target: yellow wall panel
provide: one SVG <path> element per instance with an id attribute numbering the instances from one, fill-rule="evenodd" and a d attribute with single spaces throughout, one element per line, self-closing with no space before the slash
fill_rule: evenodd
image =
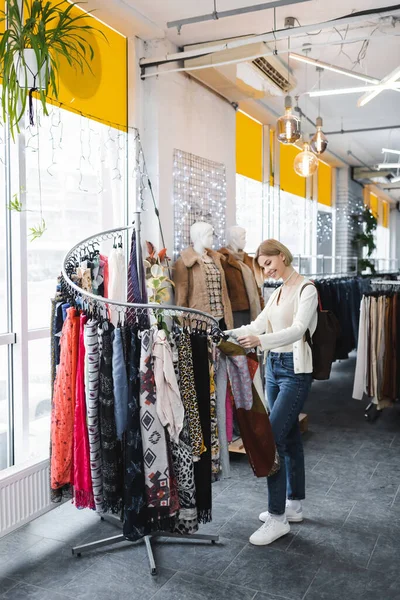
<path id="1" fill-rule="evenodd" d="M 269 146 L 270 168 L 270 179 L 269 183 L 272 188 L 274 185 L 274 180 L 275 158 L 275 131 L 274 129 L 270 129 L 269 142 Z"/>
<path id="2" fill-rule="evenodd" d="M 236 117 L 236 172 L 239 174 L 261 182 L 263 170 L 262 166 L 263 160 L 263 129 L 262 125 L 238 110 Z"/>
<path id="3" fill-rule="evenodd" d="M 296 195 L 302 197 L 306 197 L 306 178 L 301 177 L 295 173 L 293 166 L 294 158 L 302 151 L 293 145 L 280 144 L 280 187 L 282 190 Z"/>
<path id="4" fill-rule="evenodd" d="M 115 124 L 112 126 L 123 129 L 127 129 L 127 39 L 89 15 L 82 23 L 86 22 L 104 33 L 106 40 L 98 33 L 84 33 L 94 50 L 95 56 L 91 64 L 92 73 L 86 68 L 84 74 L 70 67 L 65 59 L 61 59 L 60 64 L 59 93 L 58 101 L 62 103 L 64 108 L 77 112 L 101 122 Z M 72 13 L 83 14 L 79 8 L 74 8 Z M 53 5 L 57 5 L 60 0 L 51 0 Z"/>
<path id="5" fill-rule="evenodd" d="M 378 203 L 378 198 L 375 194 L 371 192 L 370 195 L 370 206 L 369 204 L 370 209 L 374 216 L 378 219 L 379 214 Z"/>
<path id="6" fill-rule="evenodd" d="M 332 206 L 332 167 L 321 161 L 319 161 L 318 169 L 317 173 L 318 181 L 318 202 L 327 206 Z"/>
<path id="7" fill-rule="evenodd" d="M 383 201 L 383 226 L 386 228 L 390 227 L 389 226 L 389 205 L 387 201 Z"/>

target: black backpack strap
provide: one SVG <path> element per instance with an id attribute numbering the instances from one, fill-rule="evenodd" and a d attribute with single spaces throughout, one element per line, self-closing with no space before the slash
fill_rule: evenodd
<path id="1" fill-rule="evenodd" d="M 312 350 L 312 341 L 309 329 L 307 329 L 305 333 L 305 337 L 306 341 L 309 345 Z M 315 285 L 311 282 L 306 282 L 302 287 L 300 291 L 299 297 L 300 297 L 303 290 L 308 286 L 313 286 L 315 289 Z M 318 310 L 319 306 L 317 309 L 317 313 L 318 311 Z"/>

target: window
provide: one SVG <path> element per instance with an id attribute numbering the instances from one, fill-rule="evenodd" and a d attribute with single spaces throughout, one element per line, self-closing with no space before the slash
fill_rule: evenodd
<path id="1" fill-rule="evenodd" d="M 254 254 L 263 237 L 263 184 L 260 182 L 241 175 L 236 175 L 236 221 L 238 225 L 246 229 L 247 237 L 246 251 Z"/>
<path id="2" fill-rule="evenodd" d="M 0 313 L 0 469 L 32 459 L 45 459 L 49 452 L 51 397 L 50 333 L 51 299 L 54 295 L 64 256 L 76 243 L 96 233 L 126 224 L 127 203 L 126 182 L 126 133 L 59 108 L 48 106 L 50 115 L 44 118 L 40 105 L 35 105 L 36 125 L 25 128 L 25 149 L 19 149 L 17 144 L 10 143 L 10 169 L 6 174 L 4 164 L 0 160 L 0 300 L 2 309 Z M 8 210 L 5 183 L 9 175 L 11 182 L 10 195 L 23 203 L 26 196 L 25 209 L 21 212 Z M 13 271 L 12 294 L 12 321 L 7 323 L 7 306 L 8 292 L 7 277 L 9 265 Z M 30 234 L 44 219 L 46 231 L 36 239 L 30 240 Z M 9 377 L 9 356 L 12 351 L 13 378 Z M 12 379 L 15 385 L 11 394 L 9 383 Z"/>

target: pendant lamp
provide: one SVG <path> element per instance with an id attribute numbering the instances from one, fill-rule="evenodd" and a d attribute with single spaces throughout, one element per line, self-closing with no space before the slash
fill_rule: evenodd
<path id="1" fill-rule="evenodd" d="M 316 120 L 316 131 L 314 135 L 311 140 L 311 149 L 315 154 L 320 155 L 324 153 L 328 145 L 328 141 L 326 137 L 322 131 L 323 122 L 321 117 L 322 116 L 318 116 Z M 319 90 L 320 88 L 321 72 L 324 70 L 320 67 L 317 68 L 319 75 Z M 320 115 L 320 99 L 319 97 L 318 106 L 318 114 Z"/>
<path id="2" fill-rule="evenodd" d="M 314 174 L 318 167 L 318 160 L 314 153 L 310 151 L 310 144 L 306 141 L 303 145 L 303 151 L 298 154 L 295 159 L 293 166 L 295 171 L 299 176 L 304 177 L 308 177 Z"/>
<path id="3" fill-rule="evenodd" d="M 294 144 L 301 136 L 301 123 L 299 118 L 292 113 L 292 100 L 290 95 L 285 96 L 285 114 L 278 119 L 277 124 L 277 137 L 280 142 L 286 144 Z"/>

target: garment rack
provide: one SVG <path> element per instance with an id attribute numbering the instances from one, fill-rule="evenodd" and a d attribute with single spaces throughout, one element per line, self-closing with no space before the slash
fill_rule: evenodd
<path id="1" fill-rule="evenodd" d="M 65 256 L 62 265 L 62 289 L 77 301 L 79 300 L 83 308 L 93 312 L 97 309 L 106 313 L 108 309 L 116 310 L 120 313 L 125 313 L 132 310 L 137 317 L 162 314 L 168 317 L 182 318 L 184 323 L 189 323 L 212 335 L 215 339 L 223 337 L 218 321 L 210 315 L 199 310 L 171 305 L 161 305 L 153 303 L 141 304 L 117 301 L 98 296 L 81 288 L 71 280 L 70 275 L 82 252 L 88 244 L 110 240 L 116 235 L 126 233 L 133 228 L 140 234 L 140 213 L 136 212 L 133 224 L 129 226 L 108 230 L 92 236 L 76 244 Z M 163 531 L 144 536 L 146 548 L 152 576 L 158 574 L 151 544 L 151 539 L 156 537 L 208 541 L 214 544 L 219 541 L 219 535 L 209 534 L 182 534 Z M 78 546 L 72 547 L 72 554 L 80 558 L 86 552 L 125 541 L 132 543 L 138 543 L 143 540 L 131 542 L 122 534 L 114 536 Z M 101 516 L 101 520 L 106 520 L 121 528 L 122 524 L 118 517 L 106 514 Z M 141 254 L 141 249 L 137 236 L 137 255 Z M 141 256 L 138 262 L 138 272 L 141 272 L 142 260 Z"/>

